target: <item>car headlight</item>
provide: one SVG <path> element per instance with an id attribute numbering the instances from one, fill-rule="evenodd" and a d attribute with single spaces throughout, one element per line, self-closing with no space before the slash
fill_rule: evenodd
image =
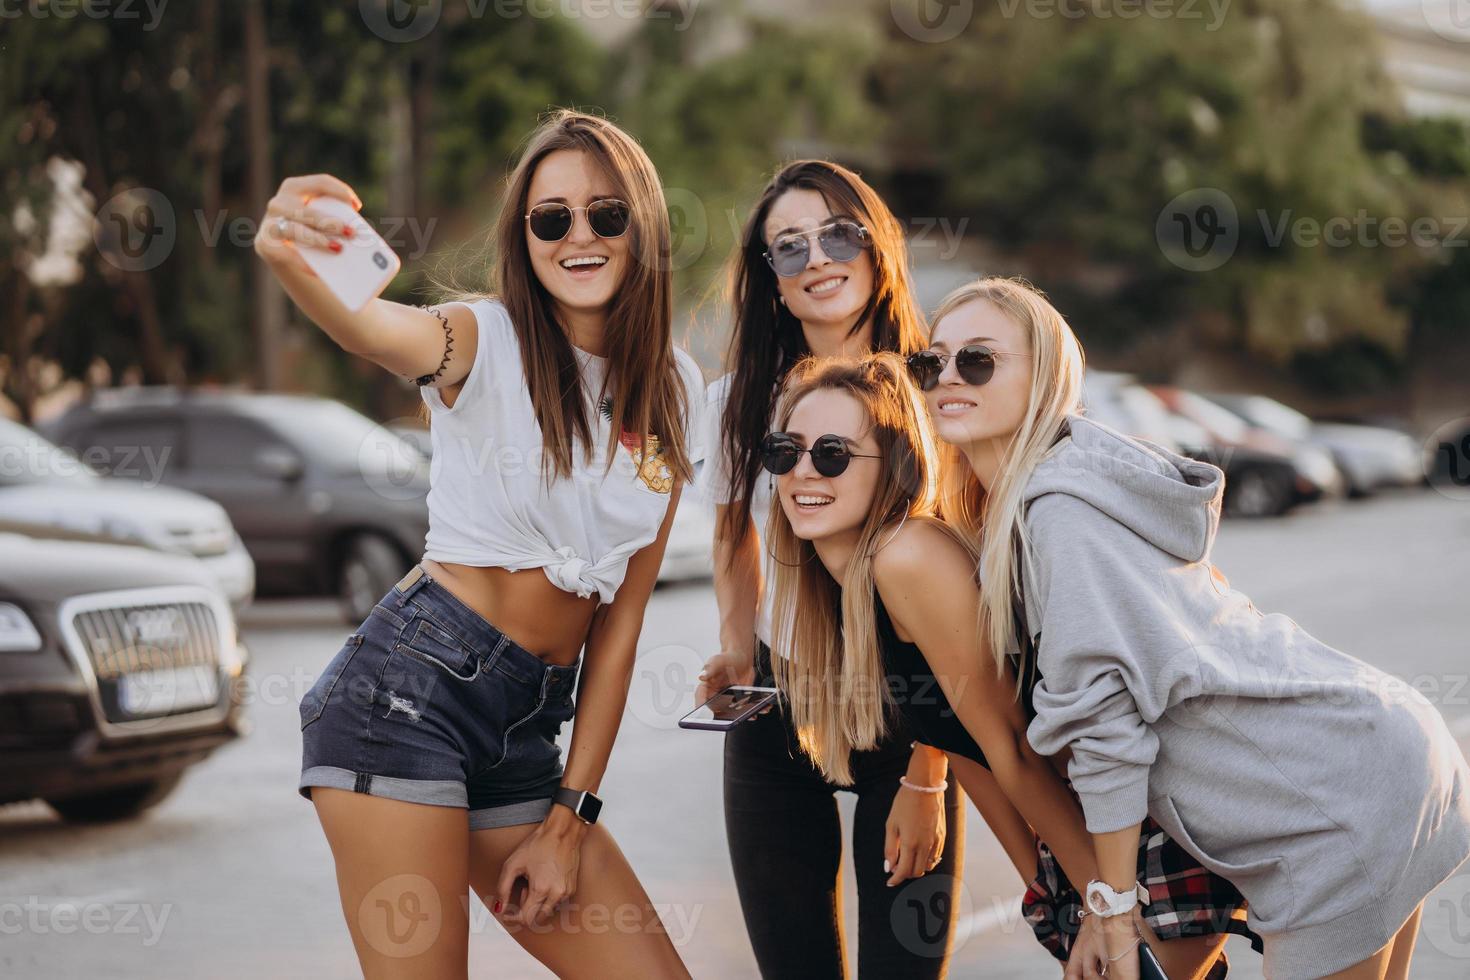
<path id="1" fill-rule="evenodd" d="M 0 652 L 28 652 L 37 651 L 42 648 L 41 636 L 32 621 L 20 607 L 12 603 L 0 602 Z"/>

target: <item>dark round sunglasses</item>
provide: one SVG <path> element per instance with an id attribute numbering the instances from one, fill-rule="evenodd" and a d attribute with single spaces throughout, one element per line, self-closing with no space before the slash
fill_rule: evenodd
<path id="1" fill-rule="evenodd" d="M 601 199 L 592 202 L 586 206 L 574 208 L 562 203 L 544 203 L 534 206 L 525 216 L 532 234 L 543 242 L 556 242 L 562 240 L 571 230 L 576 212 L 585 210 L 588 223 L 595 234 L 602 238 L 618 238 L 625 234 L 630 226 L 631 210 L 628 203 L 617 199 Z"/>
<path id="2" fill-rule="evenodd" d="M 823 253 L 834 261 L 843 262 L 852 260 L 864 249 L 871 246 L 871 236 L 867 228 L 850 219 L 843 218 L 832 221 L 808 232 L 789 233 L 778 236 L 763 254 L 771 268 L 779 277 L 788 278 L 798 275 L 807 266 L 810 255 L 810 238 L 815 237 L 821 246 Z"/>
<path id="3" fill-rule="evenodd" d="M 919 351 L 909 355 L 906 361 L 910 374 L 923 391 L 930 391 L 934 388 L 948 361 L 953 358 L 962 381 L 970 385 L 984 385 L 993 378 L 997 355 L 1016 356 L 1030 356 L 1026 353 L 997 351 L 983 344 L 972 344 L 961 347 L 952 355 L 930 350 Z"/>
<path id="4" fill-rule="evenodd" d="M 772 474 L 782 475 L 791 471 L 796 466 L 802 453 L 810 453 L 814 469 L 823 477 L 836 477 L 845 472 L 853 458 L 877 459 L 882 457 L 855 453 L 851 451 L 842 437 L 834 434 L 826 434 L 818 437 L 809 449 L 801 447 L 794 437 L 784 432 L 774 432 L 766 435 L 761 448 L 761 458 L 763 467 Z"/>

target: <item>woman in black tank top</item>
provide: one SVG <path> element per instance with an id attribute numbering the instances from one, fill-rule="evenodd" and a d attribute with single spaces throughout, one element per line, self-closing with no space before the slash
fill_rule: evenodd
<path id="1" fill-rule="evenodd" d="M 779 507 L 773 508 L 767 534 L 776 564 L 774 636 L 790 645 L 774 674 L 805 751 L 831 778 L 841 781 L 843 760 L 900 724 L 919 742 L 945 751 L 952 770 L 1028 885 L 1022 911 L 1042 945 L 1060 960 L 1077 959 L 1101 973 L 1106 945 L 1094 918 L 1076 921 L 1081 902 L 1073 883 L 1095 879 L 1099 868 L 1079 802 L 1055 761 L 1038 755 L 1026 739 L 1036 659 L 1023 607 L 1015 609 L 1023 649 L 996 660 L 978 628 L 980 602 L 975 551 L 960 533 L 940 520 L 934 442 L 924 437 L 930 422 L 898 356 L 879 353 L 859 359 L 809 359 L 796 367 L 764 448 L 762 464 L 777 477 Z M 1223 933 L 1247 934 L 1243 900 L 1228 882 L 1211 875 L 1157 829 L 1150 827 L 1139 850 L 1140 877 L 1151 893 L 1142 918 L 1149 942 L 1171 975 L 1224 977 Z"/>

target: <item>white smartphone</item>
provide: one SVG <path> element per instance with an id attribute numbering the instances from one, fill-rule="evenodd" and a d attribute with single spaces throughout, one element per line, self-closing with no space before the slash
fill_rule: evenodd
<path id="1" fill-rule="evenodd" d="M 301 256 L 320 279 L 339 299 L 348 310 L 357 311 L 382 292 L 401 268 L 400 260 L 384 240 L 352 206 L 339 198 L 323 196 L 310 199 L 305 207 L 343 220 L 353 231 L 352 237 L 339 239 L 344 247 L 340 253 L 313 246 L 297 245 Z"/>

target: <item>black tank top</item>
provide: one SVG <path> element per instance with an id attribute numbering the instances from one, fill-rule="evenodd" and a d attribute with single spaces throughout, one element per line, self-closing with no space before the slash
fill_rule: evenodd
<path id="1" fill-rule="evenodd" d="M 917 645 L 900 640 L 876 588 L 874 600 L 878 634 L 888 688 L 903 720 L 916 740 L 944 751 L 961 755 L 989 768 L 983 752 L 957 715 Z M 1035 652 L 1030 641 L 1023 609 L 1017 609 L 1017 632 L 1022 644 L 1022 652 L 1009 654 L 1012 670 L 1021 676 L 1021 701 L 1028 724 L 1035 716 L 1032 700 L 1032 689 L 1038 680 Z"/>

